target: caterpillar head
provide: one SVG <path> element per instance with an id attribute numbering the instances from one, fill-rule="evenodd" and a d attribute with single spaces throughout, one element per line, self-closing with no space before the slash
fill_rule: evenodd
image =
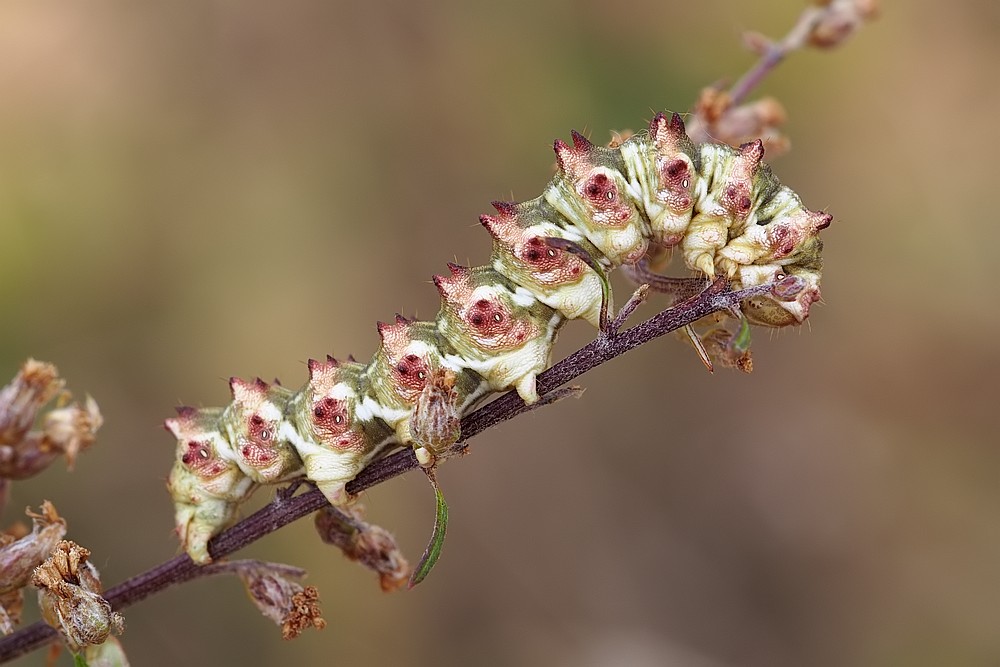
<path id="1" fill-rule="evenodd" d="M 737 267 L 737 274 L 743 286 L 749 287 L 775 281 L 776 285 L 771 296 L 755 297 L 744 304 L 744 311 L 749 319 L 755 323 L 775 327 L 799 324 L 808 317 L 811 305 L 821 299 L 820 284 L 822 269 L 821 255 L 823 243 L 817 234 L 831 223 L 833 217 L 826 213 L 812 212 L 800 207 L 798 210 L 766 225 L 755 225 L 730 245 L 741 244 L 744 253 L 754 253 L 753 261 Z M 733 261 L 726 256 L 725 261 Z"/>
<path id="2" fill-rule="evenodd" d="M 207 546 L 208 541 L 234 518 L 238 505 L 250 495 L 255 487 L 252 482 L 232 460 L 233 454 L 219 428 L 219 419 L 222 411 L 216 408 L 200 409 L 182 407 L 177 409 L 177 417 L 165 420 L 165 428 L 178 439 L 177 458 L 169 476 L 167 486 L 175 505 L 175 529 L 185 550 L 195 562 L 202 564 L 211 561 Z"/>
<path id="3" fill-rule="evenodd" d="M 244 476 L 233 460 L 232 451 L 220 430 L 219 421 L 221 411 L 215 408 L 199 409 L 188 407 L 178 407 L 176 417 L 165 420 L 164 426 L 177 440 L 177 463 L 197 479 L 199 487 L 211 496 L 223 498 L 232 495 Z"/>
<path id="4" fill-rule="evenodd" d="M 223 425 L 236 457 L 237 462 L 248 476 L 260 483 L 273 483 L 297 475 L 302 465 L 294 449 L 281 434 L 284 417 L 284 407 L 291 393 L 280 386 L 270 385 L 259 378 L 251 382 L 234 377 L 229 380 L 233 400 L 223 413 Z"/>
<path id="5" fill-rule="evenodd" d="M 450 276 L 434 276 L 434 281 L 442 298 L 442 313 L 455 323 L 469 341 L 477 348 L 486 352 L 501 352 L 519 348 L 542 333 L 543 329 L 531 316 L 529 310 L 516 304 L 501 275 L 489 267 L 468 268 L 449 263 Z"/>

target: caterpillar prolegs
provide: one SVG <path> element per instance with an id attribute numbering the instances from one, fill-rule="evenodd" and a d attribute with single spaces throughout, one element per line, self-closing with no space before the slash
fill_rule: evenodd
<path id="1" fill-rule="evenodd" d="M 369 364 L 332 359 L 308 361 L 309 381 L 298 391 L 257 381 L 230 380 L 233 400 L 226 408 L 182 408 L 164 425 L 178 440 L 178 455 L 167 484 L 176 506 L 176 526 L 184 548 L 195 562 L 209 562 L 207 542 L 233 519 L 240 504 L 260 485 L 273 484 L 304 475 L 335 505 L 349 502 L 344 486 L 370 461 L 397 446 L 413 446 L 424 463 L 459 438 L 459 417 L 491 393 L 515 389 L 527 404 L 539 400 L 534 378 L 547 367 L 556 335 L 565 320 L 582 319 L 603 328 L 611 301 L 606 272 L 623 265 L 643 268 L 676 248 L 687 268 L 708 279 L 724 275 L 736 289 L 779 282 L 781 289 L 742 303 L 744 320 L 773 328 L 802 323 L 820 294 L 822 242 L 817 234 L 831 222 L 831 215 L 807 210 L 793 191 L 779 182 L 765 163 L 760 140 L 737 148 L 716 144 L 695 145 L 687 136 L 681 116 L 658 114 L 644 131 L 611 148 L 595 145 L 574 131 L 571 144 L 555 141 L 558 172 L 540 197 L 520 203 L 495 202 L 496 214 L 480 217 L 494 241 L 489 265 L 471 268 L 449 264 L 449 274 L 433 277 L 443 303 L 434 321 L 412 321 L 397 315 L 394 322 L 377 324 L 381 343 Z M 427 410 L 432 399 L 446 409 Z"/>

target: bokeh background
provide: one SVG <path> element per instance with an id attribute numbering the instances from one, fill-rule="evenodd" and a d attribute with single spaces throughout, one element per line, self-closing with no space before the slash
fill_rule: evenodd
<path id="1" fill-rule="evenodd" d="M 772 165 L 810 206 L 835 213 L 826 248 L 825 303 L 801 330 L 756 334 L 754 374 L 707 373 L 687 346 L 665 338 L 584 376 L 585 397 L 533 413 L 477 438 L 471 455 L 441 470 L 453 518 L 443 558 L 427 582 L 413 592 L 382 595 L 373 577 L 315 539 L 304 520 L 247 549 L 245 554 L 307 567 L 331 625 L 289 644 L 249 603 L 236 580 L 203 580 L 175 588 L 127 611 L 125 645 L 135 665 L 219 664 L 520 665 L 997 665 L 1000 661 L 1000 467 L 997 432 L 1000 308 L 994 287 L 1000 102 L 1000 5 L 986 2 L 884 2 L 883 16 L 837 52 L 795 54 L 759 89 L 787 105 L 793 150 Z M 222 405 L 229 375 L 303 381 L 306 358 L 332 353 L 368 358 L 377 343 L 374 323 L 397 312 L 430 318 L 438 306 L 429 278 L 450 260 L 479 264 L 489 255 L 489 238 L 476 221 L 492 199 L 534 197 L 551 175 L 551 140 L 576 128 L 603 142 L 609 129 L 638 128 L 658 109 L 689 109 L 703 85 L 742 73 L 753 61 L 739 42 L 745 28 L 779 36 L 791 25 L 801 5 L 778 1 L 418 3 L 375 0 L 369 3 L 106 0 L 17 0 L 0 5 L 0 372 L 5 382 L 28 355 L 55 362 L 75 393 L 96 396 L 106 419 L 99 442 L 68 475 L 60 464 L 14 489 L 3 523 L 48 497 L 69 518 L 70 535 L 90 548 L 108 586 L 176 554 L 171 507 L 163 487 L 174 445 L 160 425 L 176 404 Z M 433 497 L 421 475 L 409 475 L 365 494 L 369 518 L 392 529 L 415 561 L 432 527 Z M 595 335 L 580 323 L 567 326 L 557 357 Z M 16 664 L 42 665 L 42 651 Z"/>

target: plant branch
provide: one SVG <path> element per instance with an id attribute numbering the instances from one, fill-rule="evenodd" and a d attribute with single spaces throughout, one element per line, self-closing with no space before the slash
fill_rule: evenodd
<path id="1" fill-rule="evenodd" d="M 731 309 L 749 297 L 772 293 L 773 283 L 734 292 L 729 290 L 726 280 L 719 279 L 702 292 L 613 337 L 602 335 L 545 371 L 537 377 L 537 391 L 543 396 L 590 370 L 651 340 L 682 328 L 711 313 Z M 270 504 L 216 536 L 208 545 L 213 559 L 223 558 L 270 533 L 323 507 L 328 502 L 316 488 L 290 499 L 278 495 Z M 214 573 L 214 569 L 197 565 L 184 553 L 108 589 L 104 596 L 115 610 L 121 610 L 170 586 Z M 511 390 L 462 419 L 462 437 L 445 455 L 452 456 L 465 450 L 468 440 L 486 430 L 531 409 Z M 356 494 L 419 467 L 412 449 L 405 449 L 370 464 L 347 486 L 347 491 Z M 0 640 L 0 662 L 6 662 L 49 643 L 57 638 L 55 630 L 40 621 Z"/>

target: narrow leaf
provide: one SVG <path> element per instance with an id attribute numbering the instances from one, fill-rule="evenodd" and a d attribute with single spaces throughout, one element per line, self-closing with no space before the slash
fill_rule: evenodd
<path id="1" fill-rule="evenodd" d="M 448 520 L 448 506 L 438 483 L 433 469 L 425 469 L 425 473 L 435 493 L 436 505 L 436 512 L 435 521 L 431 538 L 409 582 L 409 588 L 413 588 L 424 580 L 439 559 L 445 538 Z"/>

